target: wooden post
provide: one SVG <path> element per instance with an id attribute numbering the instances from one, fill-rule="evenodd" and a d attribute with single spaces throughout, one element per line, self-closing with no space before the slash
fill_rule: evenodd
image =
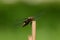
<path id="1" fill-rule="evenodd" d="M 32 21 L 32 40 L 36 40 L 36 21 Z"/>
<path id="2" fill-rule="evenodd" d="M 29 40 L 36 40 L 36 21 L 32 21 L 32 35 L 30 36 L 29 34 L 28 39 Z"/>

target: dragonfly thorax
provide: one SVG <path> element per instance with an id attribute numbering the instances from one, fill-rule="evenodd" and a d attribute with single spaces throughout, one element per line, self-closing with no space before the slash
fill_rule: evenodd
<path id="1" fill-rule="evenodd" d="M 25 21 L 24 19 L 23 27 L 27 25 L 34 20 L 34 17 L 28 17 Z"/>

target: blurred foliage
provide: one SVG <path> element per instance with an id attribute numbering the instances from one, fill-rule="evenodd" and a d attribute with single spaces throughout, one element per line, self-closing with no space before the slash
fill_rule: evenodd
<path id="1" fill-rule="evenodd" d="M 40 12 L 44 12 L 44 15 L 41 16 L 39 20 L 37 20 L 37 40 L 60 40 L 59 36 L 60 38 L 60 3 L 57 2 L 53 3 L 43 3 L 36 5 L 30 5 L 26 3 L 24 3 L 20 2 L 22 3 L 11 4 L 7 5 L 9 4 L 0 4 L 0 40 L 27 40 L 28 33 L 29 35 L 31 32 L 31 28 L 29 24 L 28 27 L 23 28 L 21 27 L 16 27 L 14 26 L 16 22 L 16 19 L 20 20 L 22 20 L 18 22 L 24 21 L 21 19 L 25 19 L 23 18 L 28 17 L 32 15 L 37 15 L 35 16 L 39 15 Z"/>

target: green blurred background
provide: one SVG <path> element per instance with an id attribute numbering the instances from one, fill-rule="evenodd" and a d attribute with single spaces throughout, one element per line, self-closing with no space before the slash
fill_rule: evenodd
<path id="1" fill-rule="evenodd" d="M 29 4 L 25 2 L 18 2 L 14 4 L 8 4 L 0 3 L 0 40 L 28 40 L 28 35 L 31 34 L 31 27 L 30 26 L 32 25 L 29 25 L 24 28 L 20 26 L 20 27 L 15 26 L 16 22 L 18 23 L 19 22 L 24 21 L 22 19 L 26 17 L 28 17 L 32 15 L 35 15 L 38 16 L 39 12 L 43 12 L 45 14 L 41 16 L 40 19 L 37 20 L 37 29 L 36 40 L 60 40 L 60 3 L 55 1 L 56 2 L 45 2 L 37 4 L 36 5 L 32 3 L 30 4 L 29 2 Z M 18 19 L 17 21 L 15 20 Z M 37 14 L 38 15 L 36 15 L 36 14 Z M 19 20 L 21 21 L 18 21 Z"/>

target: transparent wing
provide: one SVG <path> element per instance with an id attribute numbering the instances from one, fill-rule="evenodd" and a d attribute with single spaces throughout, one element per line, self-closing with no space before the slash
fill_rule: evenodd
<path id="1" fill-rule="evenodd" d="M 17 19 L 15 21 L 15 25 L 14 23 L 15 27 L 22 27 L 23 21 L 26 19 L 24 18 L 20 19 L 22 18 Z"/>
<path id="2" fill-rule="evenodd" d="M 40 12 L 38 13 L 37 13 L 33 15 L 32 15 L 36 21 L 40 19 L 40 18 L 44 16 L 45 12 Z M 30 22 L 30 26 L 32 23 L 33 22 Z"/>
<path id="3" fill-rule="evenodd" d="M 40 19 L 45 13 L 46 12 L 39 12 L 35 13 L 34 15 L 32 15 L 36 21 L 37 20 Z"/>

